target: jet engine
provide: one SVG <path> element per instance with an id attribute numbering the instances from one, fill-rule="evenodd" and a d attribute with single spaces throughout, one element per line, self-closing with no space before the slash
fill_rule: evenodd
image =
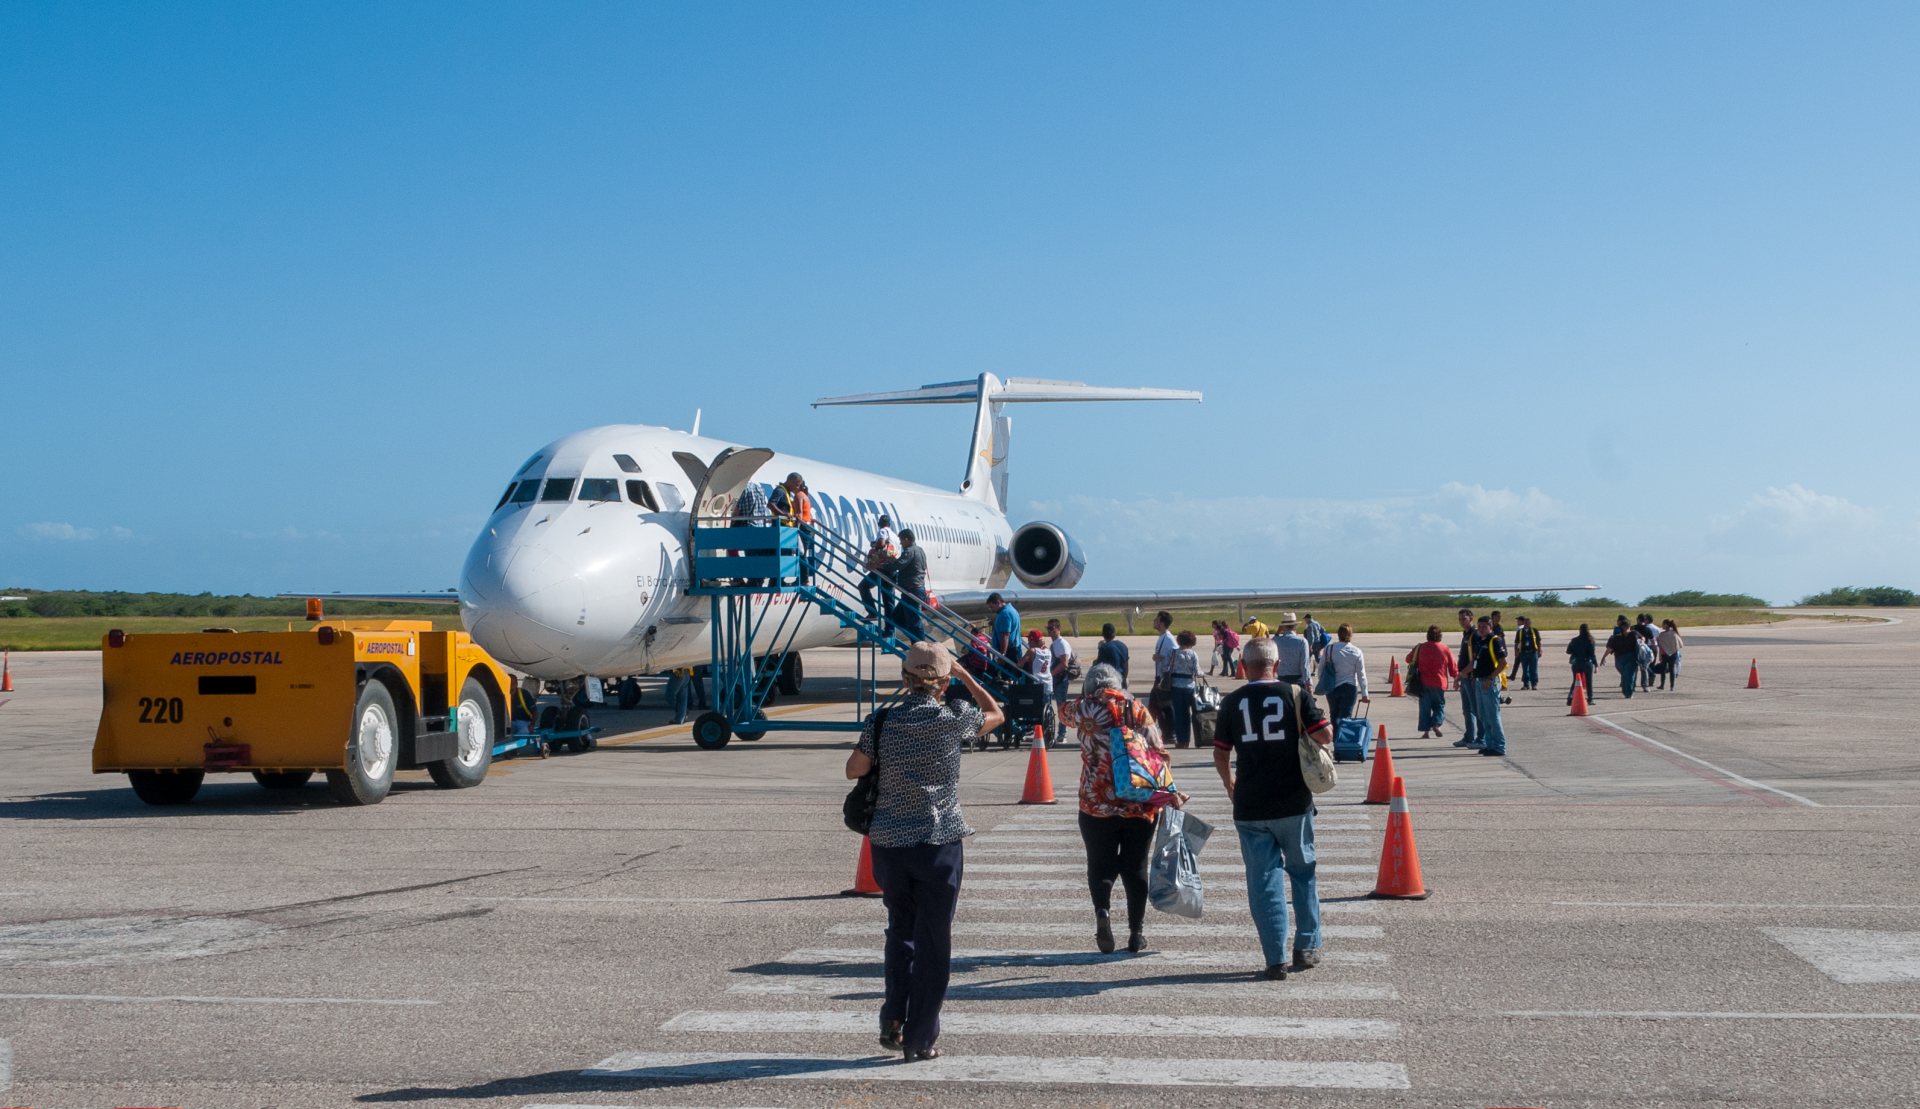
<path id="1" fill-rule="evenodd" d="M 1013 534 L 1010 544 L 1010 558 L 1014 572 L 1024 585 L 1038 589 L 1065 589 L 1073 587 L 1081 580 L 1085 567 L 1085 558 L 1079 545 L 1058 526 L 1044 521 L 1036 521 L 1022 526 Z"/>

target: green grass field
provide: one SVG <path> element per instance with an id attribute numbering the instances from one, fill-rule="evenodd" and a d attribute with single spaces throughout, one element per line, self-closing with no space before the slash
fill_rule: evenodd
<path id="1" fill-rule="evenodd" d="M 231 628 L 237 631 L 282 630 L 307 626 L 303 620 L 274 617 L 20 617 L 0 620 L 0 648 L 16 651 L 96 649 L 110 628 L 149 633 L 196 632 L 211 627 Z M 1450 636 L 1458 626 L 1452 609 L 1387 608 L 1313 609 L 1315 617 L 1331 631 L 1343 622 L 1352 622 L 1357 632 L 1420 633 L 1430 624 L 1439 624 Z M 1597 631 L 1612 626 L 1614 610 L 1511 606 L 1503 609 L 1509 634 L 1513 630 L 1512 614 L 1526 613 L 1542 631 L 1572 631 L 1585 620 Z M 1783 613 L 1744 608 L 1676 608 L 1653 613 L 1658 618 L 1674 618 L 1683 630 L 1703 626 L 1776 622 L 1790 617 Z M 1175 612 L 1175 630 L 1190 629 L 1204 640 L 1213 618 L 1236 619 L 1235 610 Z M 1125 619 L 1118 613 L 1082 613 L 1078 621 L 1080 635 L 1097 635 L 1102 623 L 1112 621 L 1125 635 Z M 449 608 L 410 617 L 365 617 L 360 619 L 432 619 L 437 630 L 456 630 L 461 626 L 456 611 Z M 1136 634 L 1150 634 L 1152 613 L 1143 613 L 1135 619 Z M 1280 610 L 1249 609 L 1271 624 Z M 1629 617 L 1639 610 L 1628 608 Z"/>
<path id="2" fill-rule="evenodd" d="M 236 631 L 282 631 L 307 627 L 305 620 L 280 617 L 132 617 L 19 617 L 0 620 L 0 648 L 13 651 L 98 649 L 105 634 L 115 627 L 131 633 L 165 633 L 196 632 L 209 628 L 230 628 Z M 457 611 L 450 606 L 439 611 L 415 616 L 342 617 L 346 619 L 433 619 L 436 629 L 455 630 L 461 627 Z"/>

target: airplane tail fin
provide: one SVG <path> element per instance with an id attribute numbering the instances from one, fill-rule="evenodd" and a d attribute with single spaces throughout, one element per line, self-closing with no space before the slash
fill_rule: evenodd
<path id="1" fill-rule="evenodd" d="M 1004 512 L 1007 506 L 1007 467 L 1012 420 L 1002 409 L 1008 403 L 1057 403 L 1103 401 L 1202 400 L 1201 392 L 1188 390 L 1092 386 L 1075 382 L 1014 378 L 1003 381 L 989 373 L 982 373 L 976 380 L 933 384 L 918 389 L 823 398 L 814 402 L 814 407 L 839 406 L 946 404 L 975 403 L 977 415 L 960 492 Z"/>

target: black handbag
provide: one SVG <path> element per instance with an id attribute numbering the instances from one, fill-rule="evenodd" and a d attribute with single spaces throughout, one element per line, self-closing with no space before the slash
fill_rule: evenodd
<path id="1" fill-rule="evenodd" d="M 843 802 L 843 821 L 850 830 L 863 836 L 869 833 L 877 802 L 879 779 L 879 755 L 881 738 L 888 709 L 880 709 L 875 714 L 874 721 L 875 753 L 870 771 L 857 780 Z"/>

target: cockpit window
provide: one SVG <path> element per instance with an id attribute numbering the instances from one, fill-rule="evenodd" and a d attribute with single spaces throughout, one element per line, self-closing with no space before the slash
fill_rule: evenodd
<path id="1" fill-rule="evenodd" d="M 511 481 L 509 485 L 503 492 L 495 507 L 496 510 L 507 503 L 509 497 L 513 494 L 517 487 L 517 483 Z"/>
<path id="2" fill-rule="evenodd" d="M 581 481 L 579 499 L 584 502 L 617 502 L 621 500 L 618 480 L 611 478 L 586 478 Z"/>
<path id="3" fill-rule="evenodd" d="M 544 457 L 542 453 L 536 453 L 525 462 L 516 472 L 516 477 L 523 475 L 530 471 L 534 466 L 541 462 Z"/>
<path id="4" fill-rule="evenodd" d="M 683 509 L 685 505 L 685 498 L 677 487 L 671 483 L 659 482 L 657 491 L 668 512 L 677 512 Z"/>
<path id="5" fill-rule="evenodd" d="M 545 483 L 540 498 L 541 502 L 566 502 L 571 498 L 576 480 L 572 478 L 548 478 Z"/>
<path id="6" fill-rule="evenodd" d="M 509 498 L 513 504 L 525 504 L 533 501 L 538 493 L 540 483 L 538 479 L 528 479 L 513 487 Z"/>
<path id="7" fill-rule="evenodd" d="M 629 499 L 634 503 L 654 512 L 660 511 L 660 506 L 647 482 L 640 480 L 629 480 L 626 484 Z"/>
<path id="8" fill-rule="evenodd" d="M 617 454 L 612 457 L 616 463 L 623 472 L 636 474 L 642 472 L 640 465 L 630 456 L 625 454 Z"/>

